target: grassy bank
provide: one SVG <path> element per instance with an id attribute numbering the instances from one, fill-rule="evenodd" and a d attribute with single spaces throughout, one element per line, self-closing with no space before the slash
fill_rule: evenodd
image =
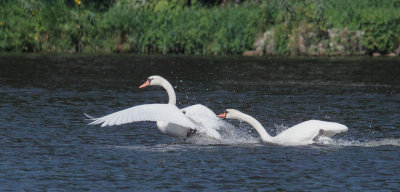
<path id="1" fill-rule="evenodd" d="M 273 0 L 261 1 L 192 1 L 190 6 L 184 1 L 155 1 L 147 0 L 145 4 L 140 1 L 118 0 L 94 1 L 77 0 L 73 1 L 5 0 L 0 3 L 0 52 L 25 52 L 98 53 L 125 52 L 141 54 L 179 54 L 218 55 L 241 54 L 247 50 L 257 49 L 256 54 L 285 55 L 360 55 L 378 52 L 384 54 L 392 53 L 400 54 L 400 1 L 373 1 L 369 0 L 341 1 L 330 0 L 284 1 Z"/>

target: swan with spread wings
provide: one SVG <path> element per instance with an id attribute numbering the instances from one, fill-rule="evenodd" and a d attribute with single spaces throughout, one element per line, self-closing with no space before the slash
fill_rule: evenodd
<path id="1" fill-rule="evenodd" d="M 166 90 L 169 98 L 168 104 L 148 104 L 136 106 L 110 114 L 102 117 L 96 118 L 86 114 L 89 120 L 92 120 L 91 125 L 101 124 L 102 127 L 107 126 L 119 125 L 129 123 L 140 121 L 157 121 L 157 126 L 161 132 L 173 137 L 185 138 L 195 134 L 203 135 L 217 139 L 221 139 L 221 136 L 218 131 L 224 124 L 224 122 L 217 118 L 215 113 L 204 105 L 198 104 L 190 106 L 180 109 L 176 107 L 176 97 L 175 92 L 171 84 L 167 80 L 160 76 L 155 75 L 150 77 L 138 88 L 142 88 L 150 86 L 161 86 Z"/>

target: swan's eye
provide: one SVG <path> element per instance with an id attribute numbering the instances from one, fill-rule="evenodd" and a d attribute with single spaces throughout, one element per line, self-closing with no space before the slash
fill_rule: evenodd
<path id="1" fill-rule="evenodd" d="M 153 78 L 149 78 L 147 80 L 149 83 L 150 85 L 153 79 L 154 80 Z"/>

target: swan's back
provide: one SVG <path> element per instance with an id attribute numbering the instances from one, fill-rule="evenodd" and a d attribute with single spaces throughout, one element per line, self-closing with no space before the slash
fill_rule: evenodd
<path id="1" fill-rule="evenodd" d="M 294 145 L 309 144 L 313 143 L 313 139 L 318 136 L 331 137 L 338 133 L 347 131 L 349 129 L 345 125 L 337 123 L 318 120 L 310 120 L 303 122 L 292 127 L 282 132 L 273 139 L 278 143 L 282 143 L 290 145 Z M 323 131 L 322 135 L 318 135 L 321 133 L 320 130 L 324 130 Z"/>
<path id="2" fill-rule="evenodd" d="M 182 109 L 181 110 L 185 115 L 188 118 L 195 124 L 199 127 L 196 128 L 201 132 L 205 132 L 208 135 L 218 139 L 221 137 L 219 133 L 215 130 L 218 130 L 224 125 L 222 121 L 218 118 L 214 112 L 205 106 L 200 104 L 196 104 L 196 105 L 189 106 Z"/>
<path id="3" fill-rule="evenodd" d="M 204 127 L 213 127 L 213 128 L 218 130 L 221 125 L 221 123 L 222 121 L 218 118 L 214 112 L 205 106 L 200 104 L 196 104 L 182 109 L 181 110 L 185 115 L 187 117 L 196 122 L 202 123 Z"/>
<path id="4" fill-rule="evenodd" d="M 321 129 L 324 131 L 323 136 L 330 137 L 331 137 L 338 133 L 348 131 L 348 127 L 342 124 L 334 122 L 330 122 L 318 120 L 311 120 L 304 122 L 302 122 L 306 124 L 305 127 L 318 127 L 316 128 Z"/>

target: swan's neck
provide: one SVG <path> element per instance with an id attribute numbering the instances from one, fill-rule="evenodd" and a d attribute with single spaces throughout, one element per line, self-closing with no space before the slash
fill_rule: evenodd
<path id="1" fill-rule="evenodd" d="M 271 137 L 260 123 L 259 121 L 258 121 L 254 118 L 246 114 L 241 114 L 240 118 L 238 119 L 248 123 L 252 126 L 254 127 L 261 137 L 263 141 L 270 142 L 272 141 L 272 137 Z"/>
<path id="2" fill-rule="evenodd" d="M 172 86 L 169 82 L 165 80 L 162 84 L 162 86 L 167 92 L 169 99 L 168 105 L 169 104 L 176 105 L 176 97 L 175 92 Z"/>

